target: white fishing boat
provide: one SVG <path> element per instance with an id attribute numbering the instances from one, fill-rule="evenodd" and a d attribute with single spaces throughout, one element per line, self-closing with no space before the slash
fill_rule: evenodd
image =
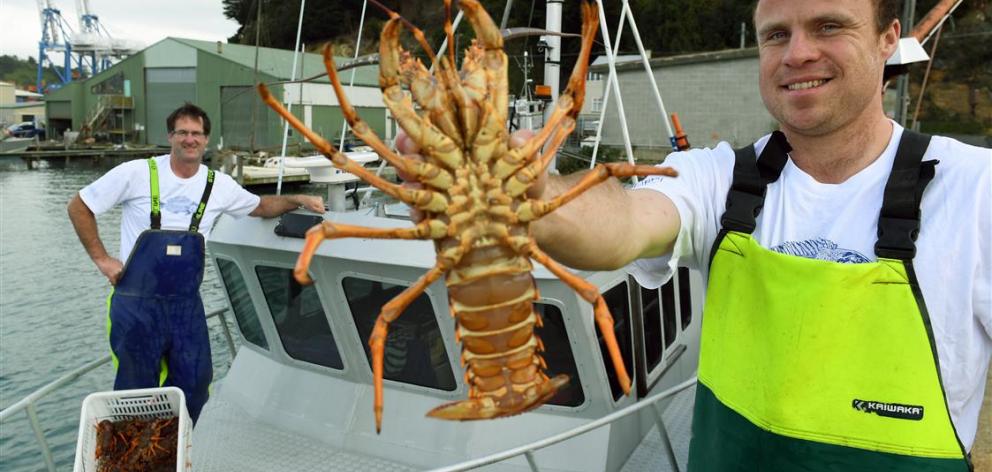
<path id="1" fill-rule="evenodd" d="M 352 238 L 322 244 L 309 270 L 317 284 L 301 287 L 291 273 L 303 245 L 302 232 L 320 220 L 371 227 L 391 228 L 411 226 L 405 206 L 379 203 L 352 211 L 337 208 L 322 215 L 294 212 L 278 220 L 221 218 L 208 243 L 209 262 L 219 274 L 229 306 L 207 316 L 233 317 L 241 342 L 229 370 L 216 384 L 193 432 L 191 459 L 195 471 L 333 470 L 337 471 L 482 470 L 497 471 L 646 471 L 683 470 L 686 464 L 697 362 L 704 282 L 698 272 L 681 267 L 671 281 L 656 290 L 643 287 L 623 271 L 578 273 L 601 291 L 614 318 L 614 332 L 634 387 L 628 396 L 621 391 L 593 317 L 592 307 L 546 269 L 537 265 L 533 275 L 540 295 L 533 305 L 545 322 L 537 331 L 544 344 L 549 375 L 569 374 L 569 385 L 546 404 L 527 413 L 497 420 L 454 422 L 425 417 L 426 411 L 468 395 L 445 284 L 436 281 L 392 324 L 386 345 L 383 430 L 376 434 L 368 337 L 381 306 L 434 266 L 434 247 L 429 241 L 402 242 Z M 109 361 L 109 355 L 74 370 L 3 410 L 0 422 L 24 413 L 29 418 L 48 470 L 57 470 L 35 410 L 40 399 Z M 601 29 L 612 74 L 605 98 L 620 97 L 608 28 Z M 318 175 L 309 162 L 288 163 L 284 167 Z M 220 324 L 232 353 L 236 345 L 225 321 Z M 326 182 L 351 181 L 353 176 L 332 173 Z M 624 0 L 624 20 L 634 26 L 633 14 Z M 655 94 L 672 137 L 661 96 Z M 559 2 L 549 2 L 549 13 L 562 8 Z"/>
<path id="2" fill-rule="evenodd" d="M 208 250 L 224 284 L 243 343 L 227 375 L 216 387 L 193 433 L 195 470 L 423 470 L 455 465 L 520 447 L 528 448 L 485 470 L 527 470 L 531 461 L 541 470 L 582 471 L 625 470 L 658 470 L 667 461 L 660 435 L 648 435 L 676 394 L 692 384 L 696 364 L 701 280 L 687 269 L 662 289 L 646 290 L 622 272 L 581 273 L 600 288 L 616 320 L 615 331 L 636 386 L 631 396 L 622 395 L 594 324 L 591 306 L 549 272 L 540 268 L 534 274 L 541 297 L 534 305 L 545 321 L 538 333 L 545 345 L 549 374 L 568 373 L 570 386 L 542 408 L 517 416 L 492 421 L 450 422 L 425 417 L 425 412 L 442 403 L 465 397 L 467 393 L 444 283 L 435 283 L 392 325 L 386 347 L 384 426 L 381 434 L 376 434 L 372 409 L 372 380 L 367 341 L 380 307 L 434 265 L 432 243 L 347 239 L 322 245 L 310 269 L 318 283 L 304 288 L 294 281 L 291 273 L 303 239 L 286 235 L 294 228 L 307 228 L 316 215 L 294 214 L 282 220 L 226 219 L 215 228 Z M 353 225 L 392 227 L 411 225 L 408 220 L 377 216 L 374 208 L 362 212 L 326 213 L 322 219 Z M 669 417 L 684 458 L 691 398 L 685 396 Z M 644 449 L 642 466 L 628 462 L 640 443 Z M 582 428 L 612 415 L 616 416 L 582 435 Z M 542 448 L 542 439 L 575 434 Z M 644 402 L 660 392 L 667 395 L 653 402 Z M 627 408 L 649 407 L 621 416 Z"/>

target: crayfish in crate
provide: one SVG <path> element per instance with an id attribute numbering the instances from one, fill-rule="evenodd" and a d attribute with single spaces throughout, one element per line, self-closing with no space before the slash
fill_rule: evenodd
<path id="1" fill-rule="evenodd" d="M 135 418 L 119 421 L 103 420 L 97 424 L 95 457 L 97 461 L 97 470 L 101 472 L 146 471 L 144 472 L 176 471 L 179 418 L 173 417 L 147 420 Z"/>
<path id="2" fill-rule="evenodd" d="M 459 5 L 477 36 L 466 52 L 460 71 L 455 69 L 454 52 L 437 59 L 421 31 L 394 12 L 381 31 L 379 80 L 386 106 L 412 141 L 419 145 L 424 161 L 397 154 L 370 129 L 346 98 L 329 48 L 324 48 L 324 62 L 343 113 L 354 134 L 400 171 L 423 185 L 417 190 L 386 181 L 354 162 L 288 112 L 262 84 L 258 86 L 263 99 L 340 169 L 354 174 L 385 193 L 424 213 L 424 219 L 412 227 L 391 229 L 352 226 L 325 221 L 309 230 L 294 272 L 299 283 L 311 283 L 307 268 L 322 240 L 352 237 L 435 241 L 437 263 L 426 274 L 382 307 L 369 340 L 374 378 L 374 410 L 377 432 L 382 426 L 384 348 L 389 326 L 431 283 L 445 277 L 451 311 L 456 321 L 469 398 L 439 406 L 427 415 L 450 420 L 486 419 L 518 414 L 540 406 L 568 383 L 568 375 L 546 376 L 542 344 L 533 331 L 542 321 L 531 305 L 538 295 L 532 274 L 532 259 L 542 264 L 594 306 L 594 316 L 623 390 L 629 393 L 630 383 L 613 330 L 613 320 L 600 293 L 593 285 L 567 271 L 537 246 L 528 224 L 559 208 L 591 187 L 612 177 L 675 175 L 673 169 L 621 163 L 600 164 L 573 187 L 551 200 L 528 199 L 526 192 L 546 170 L 565 139 L 573 131 L 584 99 L 585 78 L 599 21 L 596 3 L 583 2 L 582 46 L 576 66 L 545 127 L 519 147 L 511 148 L 506 122 L 509 110 L 507 60 L 500 31 L 477 0 L 460 0 Z M 432 72 L 400 47 L 399 36 L 404 26 L 413 33 L 434 67 Z M 446 0 L 445 32 L 452 45 L 451 0 Z M 547 143 L 544 153 L 531 159 Z"/>

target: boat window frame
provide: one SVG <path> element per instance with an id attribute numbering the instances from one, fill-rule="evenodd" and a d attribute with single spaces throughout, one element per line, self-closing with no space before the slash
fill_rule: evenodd
<path id="1" fill-rule="evenodd" d="M 691 269 L 679 266 L 666 283 L 653 290 L 659 297 L 658 311 L 661 317 L 661 338 L 657 341 L 664 344 L 665 336 L 667 332 L 664 320 L 664 286 L 671 284 L 672 298 L 672 307 L 674 311 L 675 329 L 675 335 L 670 345 L 663 347 L 661 361 L 648 370 L 645 345 L 648 341 L 645 337 L 643 313 L 640 313 L 634 324 L 635 332 L 635 359 L 637 363 L 637 382 L 638 396 L 645 397 L 663 377 L 666 372 L 674 365 L 688 348 L 684 340 L 685 333 L 691 328 L 693 319 L 690 311 L 690 323 L 683 327 L 683 306 L 681 302 L 681 289 L 682 277 L 684 273 L 684 281 L 688 283 L 687 292 L 689 296 L 689 310 L 693 310 L 692 297 Z M 629 276 L 631 287 L 631 296 L 637 295 L 637 309 L 641 310 L 643 306 L 640 289 L 649 290 L 640 285 L 633 276 Z"/>
<path id="2" fill-rule="evenodd" d="M 253 279 L 261 296 L 265 311 L 267 314 L 277 341 L 273 345 L 278 347 L 279 356 L 283 357 L 282 362 L 297 367 L 313 370 L 323 374 L 332 374 L 336 376 L 346 376 L 350 374 L 352 369 L 347 350 L 343 348 L 340 338 L 336 335 L 339 329 L 329 311 L 323 292 L 318 285 L 314 284 L 314 289 L 328 325 L 332 337 L 338 350 L 343 367 L 339 369 L 298 359 L 290 355 L 286 350 L 273 315 L 265 298 L 265 291 L 258 277 L 257 269 L 261 266 L 269 268 L 285 269 L 292 272 L 295 267 L 295 263 L 282 262 L 269 259 L 254 259 L 251 264 Z M 313 277 L 313 273 L 309 270 L 308 274 Z"/>
<path id="3" fill-rule="evenodd" d="M 224 295 L 241 339 L 241 347 L 248 346 L 264 353 L 274 353 L 273 332 L 277 335 L 271 316 L 267 319 L 261 315 L 261 309 L 255 297 L 251 296 L 252 289 L 250 285 L 255 278 L 245 276 L 244 268 L 236 258 L 225 255 L 211 254 L 211 258 Z M 225 280 L 219 264 L 220 260 L 234 264 L 240 274 L 248 292 L 249 298 L 255 311 L 255 315 L 259 323 L 262 335 L 267 345 L 263 347 L 248 341 L 236 312 Z"/>
<path id="4" fill-rule="evenodd" d="M 464 371 L 460 365 L 461 352 L 458 348 L 459 344 L 455 342 L 453 322 L 445 323 L 441 320 L 449 319 L 446 287 L 444 291 L 443 304 L 439 304 L 435 286 L 444 287 L 444 280 L 439 280 L 427 287 L 424 292 L 432 306 L 448 359 L 448 364 L 454 378 L 455 388 L 450 390 L 425 386 L 384 378 L 382 384 L 386 387 L 422 394 L 427 393 L 434 397 L 455 400 L 464 399 L 468 391 L 463 381 Z M 346 278 L 359 278 L 363 280 L 407 287 L 413 285 L 422 273 L 412 280 L 371 274 L 356 270 L 336 271 L 333 289 L 343 302 L 341 321 L 345 326 L 351 343 L 357 341 L 358 359 L 355 363 L 355 372 L 361 372 L 371 386 L 373 378 L 372 368 L 364 350 L 369 339 L 362 339 L 344 289 L 343 282 Z M 419 273 L 418 268 L 403 266 L 402 269 L 413 269 Z M 444 307 L 445 316 L 441 316 L 440 307 Z"/>
<path id="5" fill-rule="evenodd" d="M 634 331 L 635 315 L 634 310 L 639 308 L 634 306 L 631 291 L 633 286 L 630 282 L 629 277 L 622 277 L 597 287 L 600 295 L 605 300 L 607 293 L 616 288 L 621 284 L 625 284 L 625 290 L 629 320 L 628 327 L 630 339 L 630 366 L 626 366 L 632 382 L 631 389 L 635 387 L 638 380 L 637 363 L 637 355 L 638 349 Z M 594 319 L 594 306 L 588 304 L 593 316 L 594 339 L 597 347 L 593 350 L 600 359 L 599 368 L 605 382 L 604 391 L 607 399 L 615 406 L 631 399 L 632 395 L 624 395 L 621 390 L 620 395 L 615 395 L 609 381 L 614 368 L 612 361 L 608 354 L 599 346 L 598 339 L 601 333 Z M 611 309 L 610 313 L 616 323 L 617 318 Z M 617 344 L 620 345 L 620 339 Z"/>
<path id="6" fill-rule="evenodd" d="M 583 398 L 582 402 L 575 406 L 545 403 L 539 408 L 543 409 L 547 408 L 549 411 L 574 412 L 583 410 L 589 407 L 591 400 L 590 395 L 591 389 L 589 388 L 587 376 L 582 375 L 584 366 L 580 359 L 576 355 L 577 350 L 581 353 L 579 339 L 584 338 L 584 333 L 572 333 L 571 329 L 585 325 L 569 319 L 569 313 L 564 302 L 559 299 L 542 296 L 531 303 L 540 304 L 551 306 L 560 311 L 571 355 L 579 380 L 578 384 Z M 581 304 L 586 302 L 576 296 Z M 576 379 L 569 379 L 570 384 Z M 578 313 L 581 317 L 581 308 Z M 571 290 L 568 286 L 564 287 Z M 539 288 L 539 292 L 543 293 Z"/>

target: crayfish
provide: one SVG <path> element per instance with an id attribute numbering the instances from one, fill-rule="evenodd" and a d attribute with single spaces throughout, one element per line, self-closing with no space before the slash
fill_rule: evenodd
<path id="1" fill-rule="evenodd" d="M 459 5 L 477 36 L 465 53 L 460 71 L 455 69 L 454 53 L 437 59 L 421 31 L 394 12 L 381 31 L 379 80 L 386 106 L 425 158 L 421 161 L 396 153 L 362 120 L 345 95 L 329 47 L 324 49 L 324 62 L 343 113 L 354 134 L 381 155 L 391 165 L 423 185 L 420 189 L 408 188 L 380 178 L 353 161 L 287 111 L 261 83 L 258 88 L 264 100 L 340 169 L 354 174 L 385 193 L 421 211 L 425 218 L 413 227 L 388 229 L 353 226 L 326 221 L 309 230 L 294 272 L 299 283 L 311 283 L 307 268 L 322 240 L 351 237 L 435 241 L 437 263 L 417 281 L 383 306 L 369 340 L 374 378 L 374 412 L 377 432 L 381 429 L 383 401 L 383 357 L 389 325 L 433 282 L 445 276 L 451 312 L 457 323 L 456 337 L 462 344 L 462 359 L 469 398 L 435 407 L 428 416 L 454 420 L 486 419 L 518 414 L 540 406 L 568 383 L 568 375 L 546 376 L 542 343 L 533 332 L 542 322 L 531 304 L 539 296 L 532 276 L 532 259 L 542 264 L 594 306 L 594 318 L 605 340 L 611 360 L 624 392 L 629 393 L 630 383 L 614 333 L 612 316 L 596 287 L 566 270 L 538 247 L 528 225 L 612 176 L 676 175 L 673 170 L 654 166 L 613 163 L 599 165 L 572 188 L 550 200 L 529 199 L 525 193 L 546 170 L 561 145 L 573 130 L 584 99 L 586 74 L 598 23 L 596 3 L 583 2 L 582 47 L 569 81 L 544 128 L 516 149 L 509 146 L 507 60 L 500 31 L 477 0 L 460 0 Z M 404 27 L 413 33 L 434 67 L 433 73 L 399 46 L 399 34 Z M 446 0 L 445 32 L 452 45 L 451 0 Z M 543 154 L 531 159 L 546 144 Z"/>
<path id="2" fill-rule="evenodd" d="M 97 470 L 101 472 L 146 471 L 176 471 L 178 435 L 178 417 L 169 417 L 150 420 L 132 419 L 115 422 L 104 420 L 97 424 L 97 443 L 95 454 L 97 461 Z"/>

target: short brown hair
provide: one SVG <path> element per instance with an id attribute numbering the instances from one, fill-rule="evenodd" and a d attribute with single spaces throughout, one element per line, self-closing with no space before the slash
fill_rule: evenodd
<path id="1" fill-rule="evenodd" d="M 880 34 L 882 32 L 887 28 L 895 21 L 899 19 L 899 8 L 902 3 L 900 0 L 874 0 L 876 11 L 876 17 L 877 29 Z"/>
<path id="2" fill-rule="evenodd" d="M 208 136 L 210 135 L 211 125 L 209 118 L 204 110 L 197 106 L 189 102 L 185 102 L 183 105 L 171 113 L 167 118 L 167 130 L 169 134 L 173 133 L 175 130 L 175 123 L 180 117 L 184 117 L 194 119 L 198 118 L 202 120 L 204 134 Z"/>
<path id="3" fill-rule="evenodd" d="M 902 0 L 872 0 L 875 6 L 876 20 L 876 28 L 878 33 L 882 32 L 894 21 L 899 19 L 899 8 L 902 4 Z M 752 19 L 757 9 L 758 0 L 755 0 L 752 7 Z"/>

